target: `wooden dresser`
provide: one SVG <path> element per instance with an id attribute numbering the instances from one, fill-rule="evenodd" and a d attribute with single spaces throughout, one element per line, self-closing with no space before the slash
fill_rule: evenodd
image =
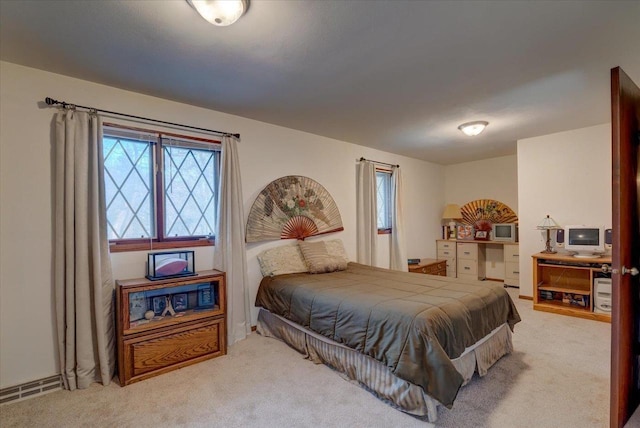
<path id="1" fill-rule="evenodd" d="M 443 260 L 424 258 L 426 259 L 420 259 L 420 263 L 416 264 L 408 265 L 409 272 L 442 276 L 447 276 L 447 260 Z"/>

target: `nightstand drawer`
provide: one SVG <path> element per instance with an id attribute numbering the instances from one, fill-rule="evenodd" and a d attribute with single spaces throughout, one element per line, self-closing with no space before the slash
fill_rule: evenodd
<path id="1" fill-rule="evenodd" d="M 457 250 L 457 255 L 458 259 L 478 260 L 478 245 L 474 243 L 458 243 Z"/>

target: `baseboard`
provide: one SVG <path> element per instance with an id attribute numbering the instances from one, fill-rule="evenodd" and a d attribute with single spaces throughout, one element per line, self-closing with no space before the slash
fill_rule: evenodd
<path id="1" fill-rule="evenodd" d="M 528 296 L 520 295 L 519 296 L 520 299 L 533 301 L 533 297 L 532 296 Z"/>
<path id="2" fill-rule="evenodd" d="M 56 375 L 10 387 L 4 388 L 0 390 L 0 405 L 21 401 L 24 399 L 36 397 L 42 395 L 62 389 L 62 380 L 60 375 Z"/>

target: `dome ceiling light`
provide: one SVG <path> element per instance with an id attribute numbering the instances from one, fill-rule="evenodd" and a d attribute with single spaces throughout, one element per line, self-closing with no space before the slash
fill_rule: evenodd
<path id="1" fill-rule="evenodd" d="M 212 24 L 218 26 L 227 26 L 232 24 L 238 20 L 248 9 L 249 5 L 249 0 L 186 0 L 203 18 Z"/>
<path id="2" fill-rule="evenodd" d="M 481 133 L 490 122 L 484 121 L 472 121 L 474 122 L 469 122 L 459 125 L 458 129 L 468 136 L 475 136 Z"/>

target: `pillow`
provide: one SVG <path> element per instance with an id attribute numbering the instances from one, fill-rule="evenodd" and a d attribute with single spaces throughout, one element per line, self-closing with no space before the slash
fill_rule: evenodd
<path id="1" fill-rule="evenodd" d="M 285 274 L 307 272 L 308 269 L 298 245 L 288 245 L 272 248 L 264 251 L 257 255 L 263 277 Z"/>
<path id="2" fill-rule="evenodd" d="M 343 258 L 347 264 L 349 263 L 349 259 L 341 239 L 336 239 L 332 240 L 324 241 L 329 255 Z"/>
<path id="3" fill-rule="evenodd" d="M 325 241 L 309 242 L 302 241 L 298 244 L 302 252 L 305 261 L 309 269 L 309 273 L 327 273 L 347 269 L 347 263 L 342 256 L 329 255 Z"/>

